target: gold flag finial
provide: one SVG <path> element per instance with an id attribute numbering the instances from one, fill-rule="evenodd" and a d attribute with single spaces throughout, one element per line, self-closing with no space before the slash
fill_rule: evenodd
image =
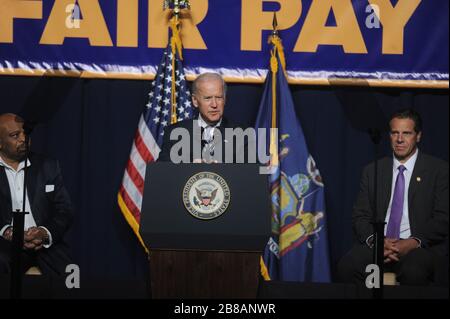
<path id="1" fill-rule="evenodd" d="M 278 24 L 276 14 L 276 12 L 274 12 L 273 23 L 273 29 L 272 34 L 274 35 L 278 35 Z"/>
<path id="2" fill-rule="evenodd" d="M 167 9 L 171 11 L 171 16 L 169 21 L 172 34 L 170 41 L 171 51 L 172 56 L 171 61 L 172 69 L 171 80 L 171 124 L 178 123 L 177 112 L 177 106 L 176 83 L 176 73 L 175 56 L 178 55 L 181 61 L 183 59 L 182 52 L 181 29 L 181 23 L 180 18 L 181 10 L 184 9 L 190 10 L 190 5 L 189 0 L 164 0 L 163 10 L 167 10 Z"/>
<path id="3" fill-rule="evenodd" d="M 173 14 L 178 18 L 182 9 L 186 9 L 190 10 L 190 4 L 189 0 L 164 0 L 163 9 L 165 10 L 167 9 L 172 10 Z"/>
<path id="4" fill-rule="evenodd" d="M 267 42 L 271 44 L 275 47 L 272 50 L 271 67 L 274 73 L 276 68 L 278 71 L 278 62 L 276 56 L 278 52 L 278 54 L 280 59 L 281 65 L 283 72 L 286 72 L 286 66 L 285 59 L 284 50 L 281 39 L 279 35 L 278 27 L 278 23 L 276 15 L 276 12 L 274 12 L 273 23 L 273 29 L 272 33 L 269 37 Z"/>
<path id="5" fill-rule="evenodd" d="M 170 41 L 172 46 L 172 52 L 174 55 L 176 50 L 179 55 L 181 60 L 183 60 L 181 48 L 182 48 L 181 35 L 181 10 L 185 9 L 190 11 L 190 4 L 189 0 L 164 0 L 163 5 L 163 10 L 170 10 L 171 15 L 169 20 L 170 26 L 172 32 L 172 36 Z"/>

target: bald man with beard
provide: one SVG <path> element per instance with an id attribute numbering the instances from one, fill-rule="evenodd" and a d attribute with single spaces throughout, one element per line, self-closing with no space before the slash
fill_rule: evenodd
<path id="1" fill-rule="evenodd" d="M 0 274 L 10 273 L 11 263 L 11 244 L 13 233 L 13 212 L 18 210 L 22 211 L 23 205 L 24 169 L 26 159 L 28 168 L 26 183 L 26 213 L 24 223 L 24 243 L 21 256 L 24 273 L 30 266 L 37 266 L 43 274 L 56 275 L 64 275 L 66 266 L 71 263 L 68 252 L 68 247 L 62 240 L 71 223 L 73 214 L 73 207 L 68 193 L 64 186 L 58 162 L 40 155 L 30 153 L 27 159 L 23 119 L 14 114 L 7 113 L 0 115 Z"/>

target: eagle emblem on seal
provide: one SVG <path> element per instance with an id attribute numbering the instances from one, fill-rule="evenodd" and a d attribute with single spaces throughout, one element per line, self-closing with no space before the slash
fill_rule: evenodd
<path id="1" fill-rule="evenodd" d="M 224 178 L 217 174 L 212 172 L 202 172 L 194 175 L 187 181 L 183 190 L 183 203 L 188 212 L 193 216 L 199 219 L 208 220 L 216 218 L 223 214 L 227 209 L 229 205 L 231 196 L 229 187 Z"/>
<path id="2" fill-rule="evenodd" d="M 197 199 L 200 200 L 200 201 L 202 205 L 207 207 L 208 206 L 213 202 L 216 196 L 218 189 L 214 189 L 213 191 L 204 190 L 202 191 L 197 188 L 196 187 L 197 196 L 198 197 L 193 200 Z"/>

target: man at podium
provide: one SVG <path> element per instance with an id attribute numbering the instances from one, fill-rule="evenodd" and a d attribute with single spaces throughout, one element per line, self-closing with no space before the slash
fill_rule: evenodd
<path id="1" fill-rule="evenodd" d="M 232 123 L 223 116 L 226 99 L 227 86 L 223 78 L 218 73 L 203 73 L 197 77 L 192 86 L 192 101 L 194 106 L 198 111 L 198 116 L 195 115 L 193 119 L 181 121 L 175 124 L 166 127 L 161 151 L 158 161 L 180 163 L 229 163 L 244 162 L 247 154 L 247 147 L 249 140 L 254 141 L 253 135 L 247 130 L 245 132 L 237 125 Z M 236 135 L 227 138 L 233 129 L 235 134 L 242 137 L 235 139 Z"/>
<path id="2" fill-rule="evenodd" d="M 246 150 L 256 150 L 256 135 L 253 129 L 244 130 L 228 121 L 223 115 L 226 101 L 226 83 L 220 75 L 215 73 L 203 73 L 192 84 L 192 102 L 199 114 L 193 118 L 165 127 L 162 147 L 158 162 L 147 166 L 142 207 L 142 214 L 139 232 L 145 243 L 151 250 L 150 262 L 153 298 L 255 298 L 258 286 L 260 257 L 270 235 L 270 207 L 267 177 L 261 174 L 256 159 L 256 151 L 251 153 Z M 226 165 L 228 163 L 255 163 L 255 165 Z M 252 201 L 248 198 L 266 198 L 267 200 Z M 208 165 L 210 163 L 225 163 L 225 165 Z"/>

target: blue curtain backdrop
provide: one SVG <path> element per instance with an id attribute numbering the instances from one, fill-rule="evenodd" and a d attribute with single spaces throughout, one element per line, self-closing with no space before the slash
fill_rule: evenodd
<path id="1" fill-rule="evenodd" d="M 117 194 L 140 115 L 148 99 L 150 82 L 145 81 L 23 77 L 0 76 L 0 112 L 20 112 L 26 106 L 27 113 L 47 122 L 36 127 L 32 136 L 33 150 L 46 153 L 60 160 L 65 181 L 77 209 L 77 214 L 68 238 L 75 260 L 80 266 L 82 275 L 103 278 L 144 279 L 148 277 L 148 266 L 146 257 L 131 229 L 126 223 L 117 205 Z M 449 101 L 448 90 L 398 89 L 374 89 L 296 86 L 291 86 L 297 116 L 302 126 L 309 149 L 319 167 L 326 186 L 325 197 L 326 201 L 330 260 L 333 277 L 337 261 L 352 245 L 351 220 L 351 209 L 358 189 L 360 174 L 363 166 L 372 160 L 374 152 L 369 137 L 357 124 L 365 118 L 368 105 L 375 102 L 386 116 L 400 107 L 412 106 L 420 112 L 424 121 L 424 135 L 420 147 L 423 151 L 447 160 L 449 155 Z M 225 114 L 232 120 L 251 126 L 255 120 L 264 85 L 230 84 Z M 387 135 L 384 135 L 380 153 L 389 154 Z"/>

